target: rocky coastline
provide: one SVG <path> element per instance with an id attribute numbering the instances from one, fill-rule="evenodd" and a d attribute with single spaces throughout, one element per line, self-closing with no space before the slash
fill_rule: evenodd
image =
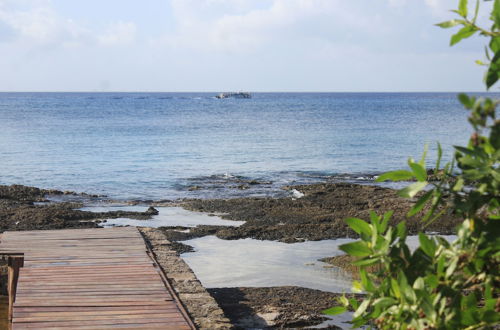
<path id="1" fill-rule="evenodd" d="M 179 232 L 184 227 L 162 227 L 168 238 L 173 241 L 181 241 L 213 234 L 219 238 L 229 240 L 245 238 L 252 238 L 262 240 L 271 240 L 289 243 L 341 238 L 356 238 L 357 234 L 345 225 L 344 218 L 355 217 L 368 220 L 370 211 L 375 211 L 378 215 L 390 211 L 394 211 L 390 222 L 393 226 L 403 220 L 407 222 L 408 231 L 411 235 L 423 230 L 446 235 L 453 234 L 458 221 L 456 217 L 450 214 L 445 214 L 439 221 L 432 223 L 426 227 L 419 219 L 418 215 L 408 219 L 406 215 L 416 200 L 411 200 L 399 197 L 395 190 L 376 186 L 361 185 L 348 183 L 326 183 L 288 187 L 301 193 L 304 197 L 264 198 L 208 199 L 185 200 L 180 205 L 185 208 L 193 211 L 215 213 L 228 220 L 245 221 L 243 225 L 237 227 L 217 226 L 199 226 L 192 228 L 187 232 Z"/>
<path id="2" fill-rule="evenodd" d="M 167 205 L 181 206 L 189 210 L 217 214 L 227 220 L 247 221 L 239 227 L 216 226 L 178 227 L 162 227 L 158 231 L 169 243 L 169 249 L 174 250 L 179 254 L 188 252 L 192 249 L 181 241 L 210 234 L 228 240 L 247 238 L 278 241 L 292 244 L 298 242 L 349 237 L 355 238 L 356 234 L 345 225 L 343 218 L 354 217 L 368 219 L 370 210 L 380 214 L 393 209 L 392 225 L 406 219 L 410 235 L 425 229 L 417 219 L 407 219 L 406 214 L 415 201 L 399 198 L 394 190 L 380 187 L 347 183 L 322 183 L 309 185 L 286 187 L 300 192 L 299 197 L 267 198 L 202 199 L 176 201 Z M 321 310 L 332 305 L 337 294 L 296 287 L 275 287 L 271 288 L 221 288 L 207 290 L 222 309 L 234 328 L 257 327 L 285 328 L 310 326 L 324 321 Z M 118 218 L 150 219 L 157 211 L 151 207 L 145 212 L 114 211 L 110 212 L 91 212 L 78 210 L 84 206 L 81 200 L 89 197 L 96 198 L 99 196 L 13 185 L 0 187 L 0 232 L 16 230 L 38 230 L 72 228 L 98 228 L 105 219 Z M 445 215 L 441 220 L 430 225 L 424 230 L 451 235 L 459 221 L 452 215 Z M 349 270 L 349 260 L 337 257 L 325 261 Z M 69 201 L 55 202 L 46 196 L 62 196 L 76 197 Z M 147 205 L 165 205 L 164 201 L 152 201 Z M 215 309 L 211 312 L 222 317 Z"/>

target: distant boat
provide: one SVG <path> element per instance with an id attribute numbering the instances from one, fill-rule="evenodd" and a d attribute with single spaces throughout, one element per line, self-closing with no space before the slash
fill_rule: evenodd
<path id="1" fill-rule="evenodd" d="M 218 99 L 233 98 L 244 98 L 246 99 L 251 98 L 251 94 L 246 92 L 230 92 L 228 93 L 221 93 L 215 97 Z"/>

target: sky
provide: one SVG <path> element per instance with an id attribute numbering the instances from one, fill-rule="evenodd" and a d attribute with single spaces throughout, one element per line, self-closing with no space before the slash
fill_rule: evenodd
<path id="1" fill-rule="evenodd" d="M 456 0 L 120 0 L 0 0 L 0 91 L 156 91 L 163 92 L 194 91 L 216 91 L 359 92 L 478 91 L 484 91 L 483 79 L 484 69 L 473 62 L 484 57 L 483 48 L 486 38 L 476 37 L 449 48 L 449 40 L 452 30 L 439 29 L 434 24 L 455 17 L 448 11 L 458 6 Z"/>

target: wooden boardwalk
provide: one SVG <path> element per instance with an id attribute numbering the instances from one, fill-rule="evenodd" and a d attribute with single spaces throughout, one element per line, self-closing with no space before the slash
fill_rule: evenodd
<path id="1" fill-rule="evenodd" d="M 20 269 L 16 298 L 13 307 L 12 329 L 111 329 L 115 328 L 136 329 L 190 329 L 194 328 L 182 306 L 178 302 L 156 263 L 152 258 L 139 231 L 131 226 L 126 228 L 53 230 L 46 231 L 4 232 L 0 238 L 0 250 L 25 253 L 24 267 Z"/>

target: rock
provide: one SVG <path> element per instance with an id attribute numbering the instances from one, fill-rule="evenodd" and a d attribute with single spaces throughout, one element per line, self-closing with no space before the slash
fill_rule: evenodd
<path id="1" fill-rule="evenodd" d="M 360 185 L 348 183 L 322 183 L 289 187 L 290 191 L 295 190 L 304 197 L 296 199 L 288 197 L 282 198 L 256 198 L 252 197 L 227 199 L 201 199 L 187 200 L 180 205 L 189 210 L 220 214 L 222 218 L 230 220 L 246 221 L 243 225 L 236 227 L 214 228 L 204 235 L 211 234 L 223 239 L 229 239 L 252 238 L 264 240 L 275 240 L 291 243 L 307 240 L 317 240 L 347 237 L 355 238 L 359 236 L 347 226 L 344 219 L 351 217 L 369 219 L 371 209 L 380 215 L 390 210 L 394 211 L 390 224 L 395 225 L 402 220 L 406 220 L 409 234 L 414 234 L 424 229 L 424 224 L 420 221 L 418 216 L 407 219 L 406 215 L 415 202 L 398 196 L 396 190 L 376 186 Z M 452 215 L 444 214 L 439 221 L 432 222 L 426 229 L 444 235 L 453 234 L 456 226 L 461 220 Z M 194 229 L 192 233 L 198 230 Z"/>
<path id="2" fill-rule="evenodd" d="M 276 329 L 289 329 L 304 328 L 322 323 L 326 319 L 321 311 L 334 305 L 341 294 L 290 286 L 282 287 L 265 287 L 213 288 L 208 290 L 224 311 L 226 315 L 237 329 L 265 329 L 269 328 Z"/>
<path id="3" fill-rule="evenodd" d="M 159 213 L 159 211 L 153 207 L 151 205 L 145 213 L 151 215 L 158 215 Z"/>

